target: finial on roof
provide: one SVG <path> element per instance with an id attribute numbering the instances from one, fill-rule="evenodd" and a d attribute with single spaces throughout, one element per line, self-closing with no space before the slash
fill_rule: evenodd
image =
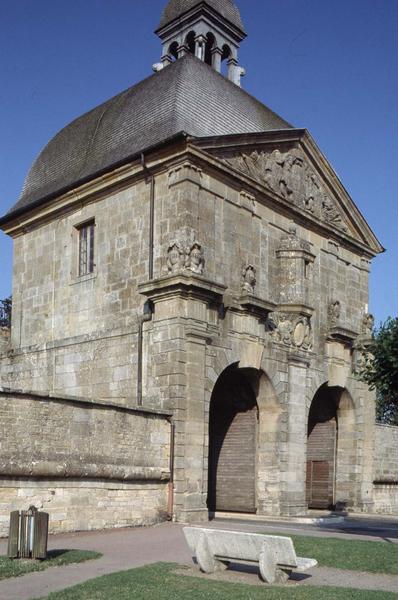
<path id="1" fill-rule="evenodd" d="M 199 59 L 211 66 L 218 72 L 224 72 L 223 63 L 227 65 L 225 75 L 238 86 L 245 71 L 238 63 L 238 51 L 240 42 L 246 37 L 239 10 L 233 0 L 169 0 L 164 10 L 159 27 L 156 32 L 163 44 L 162 62 L 154 65 L 154 70 L 158 70 L 181 58 L 189 52 L 193 54 Z"/>

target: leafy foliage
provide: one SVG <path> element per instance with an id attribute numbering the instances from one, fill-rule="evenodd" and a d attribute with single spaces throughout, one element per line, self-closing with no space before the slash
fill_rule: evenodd
<path id="1" fill-rule="evenodd" d="M 384 423 L 398 425 L 398 317 L 393 319 L 389 317 L 375 332 L 372 344 L 365 350 L 362 364 L 359 373 L 360 378 L 368 384 L 370 388 L 377 391 L 378 406 L 377 407 L 377 415 L 379 420 Z"/>
<path id="2" fill-rule="evenodd" d="M 10 297 L 3 300 L 0 300 L 0 327 L 10 327 L 11 323 L 12 302 L 12 298 Z"/>

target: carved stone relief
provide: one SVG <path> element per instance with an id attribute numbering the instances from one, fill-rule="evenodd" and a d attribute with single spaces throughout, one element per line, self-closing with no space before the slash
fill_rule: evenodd
<path id="1" fill-rule="evenodd" d="M 300 149 L 293 148 L 284 154 L 277 149 L 271 152 L 254 151 L 249 154 L 242 153 L 224 158 L 224 162 L 249 176 L 303 210 L 311 214 L 318 219 L 336 227 L 342 231 L 346 232 L 347 228 L 337 207 L 326 191 L 319 177 L 311 167 Z"/>
<path id="2" fill-rule="evenodd" d="M 185 250 L 183 246 L 179 241 L 173 240 L 169 245 L 167 253 L 167 267 L 169 273 L 175 273 L 180 271 L 184 267 L 186 258 L 185 254 Z"/>
<path id="3" fill-rule="evenodd" d="M 170 242 L 167 252 L 167 269 L 168 273 L 177 273 L 186 270 L 190 271 L 193 273 L 201 275 L 203 274 L 205 264 L 203 248 L 201 244 L 195 239 L 193 231 L 190 236 L 193 241 L 187 241 L 187 232 L 180 232 L 182 239 L 175 239 Z"/>
<path id="4" fill-rule="evenodd" d="M 369 338 L 372 337 L 375 321 L 374 317 L 372 314 L 366 313 L 368 314 L 365 314 L 362 321 L 361 334 Z"/>
<path id="5" fill-rule="evenodd" d="M 289 347 L 298 348 L 304 350 L 311 350 L 313 345 L 313 335 L 310 318 L 302 315 L 275 312 L 271 314 L 269 318 L 273 326 L 273 330 L 271 334 L 274 341 Z"/>
<path id="6" fill-rule="evenodd" d="M 341 304 L 339 300 L 334 300 L 329 304 L 328 309 L 328 318 L 329 326 L 334 328 L 337 324 L 340 318 L 341 314 Z"/>
<path id="7" fill-rule="evenodd" d="M 204 270 L 204 255 L 202 247 L 200 243 L 195 240 L 192 245 L 186 249 L 187 260 L 186 261 L 186 268 L 192 272 L 198 274 L 202 275 Z"/>
<path id="8" fill-rule="evenodd" d="M 301 250 L 307 252 L 311 252 L 311 247 L 310 243 L 303 239 L 298 236 L 296 227 L 292 225 L 289 228 L 289 232 L 281 237 L 279 245 L 278 250 L 282 251 Z"/>
<path id="9" fill-rule="evenodd" d="M 241 288 L 243 293 L 247 293 L 251 294 L 254 293 L 256 282 L 256 270 L 254 266 L 250 265 L 243 269 L 242 274 L 242 283 Z"/>

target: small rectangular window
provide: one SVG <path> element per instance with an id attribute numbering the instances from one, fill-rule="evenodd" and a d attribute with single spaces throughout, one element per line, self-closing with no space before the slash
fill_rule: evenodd
<path id="1" fill-rule="evenodd" d="M 95 223 L 93 222 L 85 223 L 78 228 L 79 236 L 79 277 L 85 276 L 94 272 L 94 239 Z"/>

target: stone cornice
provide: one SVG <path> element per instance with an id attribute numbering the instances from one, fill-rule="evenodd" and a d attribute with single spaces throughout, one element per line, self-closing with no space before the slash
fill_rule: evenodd
<path id="1" fill-rule="evenodd" d="M 347 328 L 339 326 L 335 326 L 330 328 L 327 337 L 327 341 L 332 342 L 338 342 L 352 347 L 354 343 L 358 336 L 358 332 L 356 332 Z"/>
<path id="2" fill-rule="evenodd" d="M 259 318 L 263 318 L 266 319 L 270 313 L 276 309 L 276 304 L 272 302 L 265 300 L 250 294 L 245 294 L 237 298 L 237 302 L 240 308 L 244 311 L 254 315 Z"/>
<path id="3" fill-rule="evenodd" d="M 178 296 L 188 298 L 195 298 L 211 302 L 221 302 L 224 293 L 227 288 L 223 285 L 197 275 L 181 273 L 177 274 L 169 275 L 150 281 L 139 284 L 138 291 L 149 299 L 155 302 L 161 299 L 165 299 L 174 298 Z"/>

